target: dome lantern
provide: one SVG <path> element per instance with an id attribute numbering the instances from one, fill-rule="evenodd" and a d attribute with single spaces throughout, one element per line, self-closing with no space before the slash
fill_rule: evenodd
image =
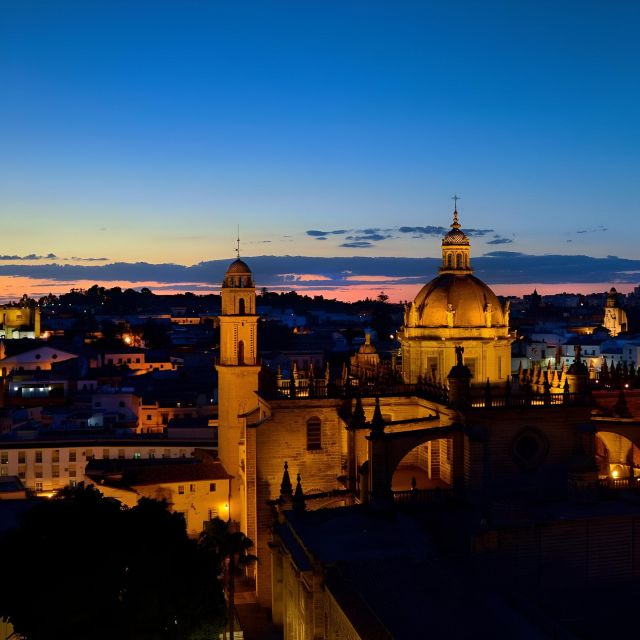
<path id="1" fill-rule="evenodd" d="M 470 266 L 470 243 L 469 239 L 462 229 L 459 220 L 459 216 L 456 205 L 453 214 L 453 221 L 451 225 L 451 230 L 443 237 L 442 244 L 442 264 L 440 268 L 440 273 L 469 274 L 473 271 Z"/>

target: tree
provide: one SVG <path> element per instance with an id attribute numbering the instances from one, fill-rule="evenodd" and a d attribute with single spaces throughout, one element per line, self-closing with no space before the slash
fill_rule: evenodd
<path id="1" fill-rule="evenodd" d="M 168 511 L 166 503 L 143 498 L 131 509 L 123 508 L 117 500 L 103 497 L 93 486 L 64 491 L 60 498 L 40 502 L 26 513 L 19 527 L 9 532 L 0 542 L 5 578 L 0 584 L 0 617 L 10 620 L 16 632 L 31 640 L 73 640 L 123 638 L 134 640 L 194 640 L 203 636 L 203 629 L 221 628 L 224 620 L 224 600 L 221 586 L 209 569 L 213 554 L 187 537 L 183 516 Z"/>
<path id="2" fill-rule="evenodd" d="M 242 532 L 232 530 L 230 523 L 223 521 L 218 517 L 207 522 L 199 540 L 200 547 L 213 554 L 217 560 L 216 573 L 221 576 L 227 592 L 229 630 L 231 640 L 234 636 L 235 606 L 235 578 L 242 575 L 249 566 L 259 559 L 248 552 L 254 547 L 253 542 Z"/>

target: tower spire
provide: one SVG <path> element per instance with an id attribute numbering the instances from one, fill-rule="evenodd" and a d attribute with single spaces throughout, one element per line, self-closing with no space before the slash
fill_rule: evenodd
<path id="1" fill-rule="evenodd" d="M 237 225 L 237 244 L 236 249 L 237 259 L 240 259 L 240 240 L 239 225 Z"/>
<path id="2" fill-rule="evenodd" d="M 458 216 L 457 205 L 457 201 L 462 198 L 456 195 L 458 194 L 453 194 L 455 195 L 451 198 L 454 200 L 453 222 L 451 226 L 454 229 L 459 229 L 461 225 L 460 225 Z"/>

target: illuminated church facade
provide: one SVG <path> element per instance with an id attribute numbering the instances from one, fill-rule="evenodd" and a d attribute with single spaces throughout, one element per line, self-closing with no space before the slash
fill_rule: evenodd
<path id="1" fill-rule="evenodd" d="M 616 464 L 620 476 L 635 474 L 628 460 L 633 446 L 628 425 L 619 425 L 619 409 L 603 410 L 591 430 L 586 429 L 594 406 L 586 390 L 587 372 L 578 352 L 562 393 L 551 394 L 543 383 L 539 391 L 525 378 L 511 381 L 510 360 L 509 310 L 482 281 L 472 275 L 470 245 L 454 211 L 453 225 L 442 241 L 442 266 L 437 277 L 425 286 L 407 308 L 400 336 L 402 355 L 401 378 L 375 380 L 368 374 L 378 366 L 368 342 L 362 354 L 363 377 L 343 375 L 334 380 L 329 371 L 285 380 L 265 374 L 258 361 L 256 293 L 251 269 L 240 257 L 230 265 L 223 281 L 219 364 L 219 457 L 232 478 L 230 516 L 255 543 L 259 562 L 254 572 L 259 603 L 271 609 L 274 622 L 287 628 L 300 611 L 287 594 L 287 552 L 273 537 L 274 513 L 294 500 L 292 484 L 305 496 L 307 509 L 368 503 L 384 505 L 392 501 L 395 472 L 405 466 L 421 469 L 427 482 L 483 503 L 512 490 L 525 491 L 535 488 L 588 490 Z M 310 599 L 305 613 L 314 629 L 319 624 Z"/>
<path id="2" fill-rule="evenodd" d="M 442 239 L 442 262 L 438 276 L 422 288 L 413 302 L 406 306 L 403 330 L 400 334 L 403 378 L 407 383 L 416 383 L 422 378 L 442 382 L 456 362 L 455 347 L 463 346 L 465 364 L 471 372 L 474 384 L 503 382 L 511 373 L 511 338 L 509 332 L 509 303 L 503 306 L 490 288 L 484 282 L 472 275 L 470 242 L 460 225 L 456 209 L 451 229 Z"/>

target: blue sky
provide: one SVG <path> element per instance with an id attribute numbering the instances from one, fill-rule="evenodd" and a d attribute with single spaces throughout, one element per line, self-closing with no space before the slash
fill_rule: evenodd
<path id="1" fill-rule="evenodd" d="M 449 225 L 452 194 L 458 191 L 463 226 L 486 231 L 473 239 L 475 256 L 500 248 L 530 254 L 578 254 L 637 258 L 640 146 L 640 43 L 640 5 L 636 2 L 298 2 L 110 1 L 51 2 L 23 0 L 0 7 L 0 255 L 55 255 L 60 262 L 83 262 L 78 258 L 106 258 L 110 261 L 190 264 L 232 256 L 236 225 L 240 223 L 244 255 L 371 256 L 437 257 L 440 245 L 433 234 L 404 232 L 399 229 Z M 344 231 L 319 236 L 307 231 Z"/>

